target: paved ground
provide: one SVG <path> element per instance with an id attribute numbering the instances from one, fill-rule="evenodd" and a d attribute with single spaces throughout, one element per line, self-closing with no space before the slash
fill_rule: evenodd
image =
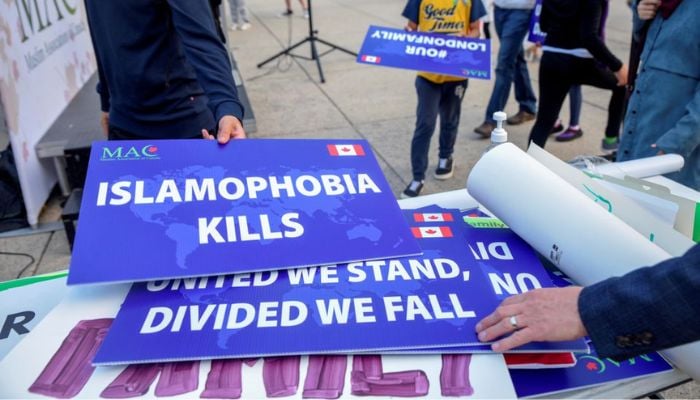
<path id="1" fill-rule="evenodd" d="M 315 63 L 287 57 L 278 59 L 260 69 L 255 66 L 284 47 L 308 36 L 308 26 L 295 0 L 295 16 L 290 18 L 277 17 L 283 6 L 282 0 L 248 0 L 253 26 L 249 31 L 229 31 L 229 44 L 234 52 L 256 115 L 258 131 L 249 136 L 257 138 L 361 138 L 369 140 L 396 195 L 400 193 L 410 180 L 409 146 L 415 120 L 416 99 L 413 72 L 358 64 L 347 54 L 335 50 L 321 58 L 327 82 L 321 85 Z M 357 52 L 369 24 L 397 27 L 403 26 L 405 20 L 400 16 L 405 0 L 314 0 L 314 18 L 320 38 Z M 493 82 L 471 80 L 463 103 L 459 137 L 455 148 L 456 174 L 450 181 L 436 181 L 430 174 L 437 161 L 437 134 L 432 142 L 429 174 L 425 189 L 426 194 L 464 187 L 469 171 L 489 143 L 471 131 L 482 122 Z M 70 262 L 70 251 L 63 231 L 59 230 L 8 238 L 0 238 L 0 252 L 24 253 L 33 257 L 0 255 L 0 281 L 65 269 Z M 581 125 L 585 132 L 581 139 L 567 143 L 548 142 L 547 149 L 564 160 L 583 154 L 599 154 L 609 94 L 594 88 L 584 88 L 584 100 Z M 613 1 L 607 29 L 608 46 L 623 60 L 627 59 L 630 30 L 630 13 L 623 1 Z M 691 383 L 663 393 L 666 398 L 700 398 L 700 385 Z M 532 122 L 522 126 L 508 127 L 510 141 L 524 149 Z M 53 199 L 42 217 L 43 222 L 57 221 L 60 212 L 59 199 Z M 537 61 L 529 64 L 533 86 L 537 88 Z M 512 100 L 504 110 L 510 114 L 517 112 L 517 105 Z M 298 54 L 310 55 L 309 45 L 305 44 L 298 48 Z M 566 120 L 568 113 L 566 104 L 561 116 Z M 327 47 L 319 44 L 321 51 Z"/>

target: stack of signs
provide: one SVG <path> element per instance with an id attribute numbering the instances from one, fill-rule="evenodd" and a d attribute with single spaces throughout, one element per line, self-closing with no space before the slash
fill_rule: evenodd
<path id="1" fill-rule="evenodd" d="M 404 353 L 468 353 L 491 350 L 476 338 L 475 323 L 494 310 L 506 296 L 541 287 L 552 286 L 551 280 L 530 247 L 508 229 L 474 229 L 462 221 L 460 211 L 434 208 L 405 212 L 413 233 L 421 244 L 423 255 L 263 272 L 198 278 L 154 281 L 136 284 L 132 287 L 93 362 L 99 365 L 233 357 L 237 358 L 297 354 L 325 354 L 392 350 Z M 527 351 L 588 351 L 584 341 L 530 344 Z"/>
<path id="2" fill-rule="evenodd" d="M 470 38 L 423 32 L 407 32 L 403 30 L 377 26 L 370 26 L 358 55 L 357 62 L 367 64 L 435 73 L 454 76 L 463 78 L 490 79 L 491 71 L 491 61 L 490 40 Z"/>

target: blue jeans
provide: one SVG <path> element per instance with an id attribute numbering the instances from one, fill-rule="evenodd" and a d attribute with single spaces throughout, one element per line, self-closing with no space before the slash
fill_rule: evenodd
<path id="1" fill-rule="evenodd" d="M 573 85 L 569 90 L 570 116 L 569 126 L 577 126 L 579 125 L 581 109 L 582 105 L 582 91 L 580 85 Z"/>
<path id="2" fill-rule="evenodd" d="M 437 117 L 440 116 L 439 158 L 448 158 L 452 155 L 457 135 L 460 117 L 462 100 L 468 84 L 467 80 L 437 84 L 418 76 L 415 83 L 418 98 L 416 126 L 411 144 L 411 159 L 413 180 L 419 181 L 424 180 L 428 162 L 428 156 L 431 138 L 435 130 Z"/>
<path id="3" fill-rule="evenodd" d="M 529 30 L 529 23 L 532 10 L 512 9 L 506 9 L 495 6 L 494 17 L 496 32 L 500 41 L 496 71 L 496 77 L 492 94 L 487 107 L 485 120 L 493 122 L 493 112 L 503 111 L 508 99 L 512 82 L 515 86 L 515 96 L 519 106 L 519 110 L 536 114 L 536 98 L 531 84 L 526 62 L 524 56 L 523 41 Z"/>

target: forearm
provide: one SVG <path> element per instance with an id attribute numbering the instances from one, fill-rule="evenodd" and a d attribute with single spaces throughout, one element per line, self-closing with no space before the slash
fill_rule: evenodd
<path id="1" fill-rule="evenodd" d="M 652 267 L 641 268 L 621 277 L 611 278 L 586 288 L 581 292 L 578 305 L 581 319 L 599 354 L 603 357 L 623 359 L 639 354 L 675 346 L 700 339 L 700 318 L 690 317 L 700 315 L 700 266 L 700 245 L 696 245 L 685 256 L 668 260 Z"/>
<path id="2" fill-rule="evenodd" d="M 196 71 L 198 81 L 209 99 L 210 105 L 218 122 L 224 115 L 231 115 L 243 121 L 244 110 L 239 100 L 232 74 L 232 69 L 226 49 L 217 35 L 213 20 L 207 2 L 200 0 L 167 0 L 171 7 L 174 26 L 183 44 L 187 59 Z"/>

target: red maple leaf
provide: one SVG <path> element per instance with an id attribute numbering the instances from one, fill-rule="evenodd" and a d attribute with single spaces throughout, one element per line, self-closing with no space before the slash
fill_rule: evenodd
<path id="1" fill-rule="evenodd" d="M 427 234 L 435 234 L 437 231 L 433 229 L 429 229 L 425 231 Z"/>
<path id="2" fill-rule="evenodd" d="M 349 152 L 350 150 L 350 148 L 346 147 L 341 148 L 341 151 L 344 152 Z"/>
<path id="3" fill-rule="evenodd" d="M 150 146 L 147 151 L 150 153 L 156 153 L 158 149 L 156 146 Z"/>
<path id="4" fill-rule="evenodd" d="M 593 371 L 598 370 L 598 365 L 595 363 L 591 361 L 586 364 L 586 368 L 590 371 Z"/>
<path id="5" fill-rule="evenodd" d="M 432 216 L 427 217 L 430 219 L 437 219 L 437 216 L 432 215 Z"/>

